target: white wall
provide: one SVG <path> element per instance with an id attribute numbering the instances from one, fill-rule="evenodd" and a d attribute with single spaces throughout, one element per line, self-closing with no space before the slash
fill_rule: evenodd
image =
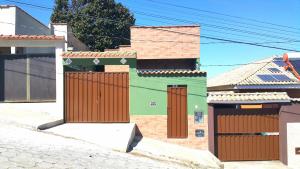
<path id="1" fill-rule="evenodd" d="M 0 34 L 7 35 L 15 35 L 15 24 L 16 18 L 15 20 L 16 8 L 14 7 L 4 6 L 0 6 Z"/>
<path id="2" fill-rule="evenodd" d="M 74 36 L 71 29 L 67 24 L 61 23 L 52 23 L 51 26 L 51 30 L 52 34 L 59 36 L 64 36 L 66 41 L 65 46 L 66 51 L 68 47 L 73 47 L 73 51 L 84 51 L 88 50 L 88 47 Z"/>
<path id="3" fill-rule="evenodd" d="M 0 6 L 0 34 L 7 35 L 50 35 L 51 33 L 49 28 L 21 9 L 15 6 Z M 55 50 L 52 48 L 24 48 L 23 52 L 24 54 L 31 53 L 55 53 Z M 12 47 L 12 51 L 14 51 L 14 47 Z"/>
<path id="4" fill-rule="evenodd" d="M 51 24 L 51 32 L 53 35 L 60 36 L 64 36 L 65 38 L 65 40 L 67 43 L 68 39 L 67 32 L 68 34 L 67 24 L 63 24 L 57 23 L 59 24 Z M 65 48 L 66 50 L 68 46 L 66 42 L 65 44 Z"/>
<path id="5" fill-rule="evenodd" d="M 299 169 L 300 167 L 300 155 L 296 155 L 295 153 L 295 149 L 296 147 L 300 147 L 300 123 L 287 123 L 287 148 L 288 154 L 287 152 L 288 158 L 288 167 L 295 169 Z"/>

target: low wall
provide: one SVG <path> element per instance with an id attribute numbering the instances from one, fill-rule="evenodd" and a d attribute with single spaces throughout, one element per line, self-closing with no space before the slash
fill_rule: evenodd
<path id="1" fill-rule="evenodd" d="M 295 150 L 296 146 L 298 148 L 300 148 L 300 123 L 287 123 L 287 143 L 288 161 L 288 167 L 293 168 L 298 168 L 300 163 L 300 154 L 296 154 Z"/>
<path id="2" fill-rule="evenodd" d="M 167 136 L 167 115 L 131 115 L 129 120 L 133 123 L 136 123 L 137 126 L 144 138 L 145 137 L 151 138 L 155 139 L 170 143 L 177 144 L 188 147 L 206 150 L 208 149 L 208 134 L 207 115 L 204 116 L 204 122 L 199 124 L 195 124 L 194 121 L 194 116 L 190 115 L 188 117 L 188 138 L 182 139 L 168 139 Z M 195 130 L 198 129 L 203 129 L 204 131 L 204 137 L 196 137 L 195 134 Z"/>
<path id="3" fill-rule="evenodd" d="M 298 124 L 296 123 L 300 123 L 300 104 L 298 103 L 294 103 L 290 105 L 285 105 L 281 107 L 280 111 L 279 124 L 279 129 L 280 137 L 279 135 L 280 147 L 280 161 L 287 165 L 294 162 L 290 161 L 293 160 L 293 157 L 291 159 L 290 155 L 291 156 L 295 156 L 295 150 L 288 150 L 288 140 L 289 142 L 288 134 L 286 133 L 291 132 L 293 133 L 292 129 L 288 130 L 287 128 L 287 124 L 293 123 Z M 298 132 L 298 136 L 300 135 L 300 131 L 299 130 L 294 132 Z"/>

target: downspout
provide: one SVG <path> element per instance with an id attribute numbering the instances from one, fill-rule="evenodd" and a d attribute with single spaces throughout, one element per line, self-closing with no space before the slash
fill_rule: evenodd
<path id="1" fill-rule="evenodd" d="M 283 60 L 286 64 L 286 66 L 284 66 L 285 70 L 286 70 L 290 69 L 294 75 L 295 75 L 298 80 L 300 80 L 300 76 L 298 72 L 296 70 L 292 64 L 289 60 L 288 55 L 286 52 L 283 56 Z"/>

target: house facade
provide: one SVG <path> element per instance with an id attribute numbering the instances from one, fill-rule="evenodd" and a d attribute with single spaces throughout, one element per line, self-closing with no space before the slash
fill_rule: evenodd
<path id="1" fill-rule="evenodd" d="M 289 140 L 297 140 L 296 132 L 300 129 L 294 130 L 299 122 L 299 98 L 300 82 L 297 75 L 298 63 L 300 59 L 299 53 L 288 53 L 281 56 L 275 56 L 245 65 L 229 71 L 209 80 L 208 84 L 209 98 L 208 96 L 209 112 L 209 131 L 210 135 L 209 140 L 209 147 L 210 151 L 223 161 L 246 160 L 279 160 L 292 167 L 300 160 L 296 152 L 299 144 L 294 142 L 293 144 L 288 143 Z M 289 125 L 293 126 L 289 131 L 288 127 Z"/>
<path id="2" fill-rule="evenodd" d="M 64 116 L 57 113 L 61 107 L 63 100 L 60 101 L 60 94 L 64 91 L 57 87 L 61 82 L 60 74 L 64 74 L 60 68 L 61 64 L 56 64 L 62 62 L 61 55 L 63 51 L 73 50 L 74 51 L 79 50 L 84 51 L 88 48 L 74 36 L 71 29 L 65 24 L 51 24 L 47 26 L 43 24 L 20 8 L 13 5 L 1 5 L 0 8 L 0 92 L 0 112 L 12 112 L 35 113 L 42 112 L 46 115 L 54 116 L 54 119 L 60 119 Z"/>
<path id="3" fill-rule="evenodd" d="M 200 34 L 200 26 L 165 26 L 161 27 L 131 27 L 131 46 L 122 46 L 118 49 L 108 50 L 104 52 L 68 52 L 63 54 L 64 61 L 65 87 L 65 122 L 131 122 L 136 124 L 139 131 L 140 135 L 169 142 L 202 149 L 207 149 L 207 112 L 206 95 L 206 72 L 196 69 L 196 65 L 199 61 L 200 57 L 200 36 L 191 36 L 187 33 Z"/>
<path id="4" fill-rule="evenodd" d="M 0 5 L 0 28 L 1 26 L 0 34 L 3 35 L 49 35 L 64 36 L 66 43 L 66 52 L 68 48 L 74 51 L 81 50 L 79 51 L 84 51 L 88 50 L 88 47 L 78 40 L 73 34 L 71 28 L 67 24 L 59 23 L 51 23 L 48 27 L 30 15 L 25 11 L 18 7 L 13 5 Z M 43 54 L 55 53 L 54 48 L 34 47 L 27 48 L 23 47 L 8 46 L 6 47 L 0 47 L 0 54 L 38 54 L 45 53 Z"/>

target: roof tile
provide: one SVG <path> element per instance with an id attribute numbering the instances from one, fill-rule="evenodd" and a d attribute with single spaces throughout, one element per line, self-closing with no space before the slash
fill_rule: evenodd
<path id="1" fill-rule="evenodd" d="M 134 51 L 115 51 L 97 52 L 89 52 L 81 51 L 79 52 L 67 52 L 63 53 L 62 57 L 65 58 L 136 58 L 136 52 Z"/>
<path id="2" fill-rule="evenodd" d="M 290 102 L 291 98 L 288 96 L 286 92 L 269 92 L 249 93 L 237 93 L 225 91 L 221 91 L 223 92 L 209 92 L 208 99 L 208 103 L 249 103 L 253 102 L 257 103 L 262 102 L 260 103 L 277 102 Z"/>
<path id="3" fill-rule="evenodd" d="M 64 36 L 47 35 L 0 35 L 0 40 L 64 40 Z"/>

